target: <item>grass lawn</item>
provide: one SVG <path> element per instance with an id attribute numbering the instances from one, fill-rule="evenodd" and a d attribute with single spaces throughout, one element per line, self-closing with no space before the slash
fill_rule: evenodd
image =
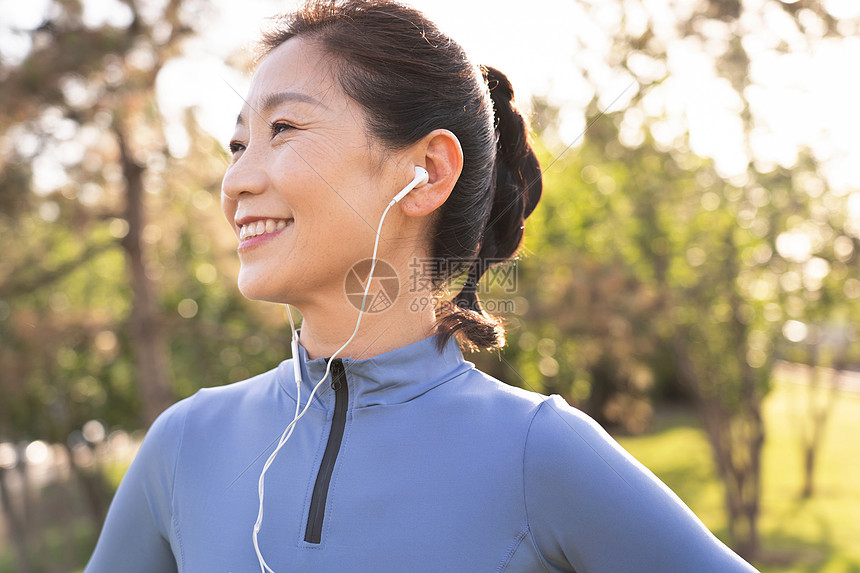
<path id="1" fill-rule="evenodd" d="M 762 559 L 754 564 L 764 573 L 860 573 L 860 395 L 844 393 L 839 396 L 826 430 L 819 456 L 814 497 L 808 500 L 800 500 L 802 477 L 801 429 L 806 417 L 808 391 L 807 387 L 784 381 L 770 392 L 764 404 L 767 437 L 763 457 L 763 493 L 760 529 L 762 540 Z M 673 412 L 659 415 L 654 432 L 643 436 L 619 438 L 619 442 L 672 488 L 719 538 L 728 541 L 722 486 L 716 477 L 708 443 L 693 414 Z"/>

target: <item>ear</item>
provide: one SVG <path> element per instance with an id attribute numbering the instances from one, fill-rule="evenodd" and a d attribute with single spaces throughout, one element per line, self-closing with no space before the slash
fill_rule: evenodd
<path id="1" fill-rule="evenodd" d="M 431 132 L 412 146 L 408 154 L 414 165 L 424 166 L 429 176 L 428 182 L 415 188 L 399 202 L 399 207 L 406 216 L 417 217 L 426 216 L 440 207 L 448 198 L 462 171 L 463 163 L 463 152 L 458 138 L 449 130 L 439 129 Z"/>

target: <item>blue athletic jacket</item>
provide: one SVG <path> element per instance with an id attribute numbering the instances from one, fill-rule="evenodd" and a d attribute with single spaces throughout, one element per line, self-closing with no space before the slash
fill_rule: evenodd
<path id="1" fill-rule="evenodd" d="M 331 384 L 325 383 L 266 475 L 265 513 L 258 543 L 267 562 L 277 572 L 431 572 L 726 573 L 756 571 L 716 539 L 666 486 L 622 449 L 596 423 L 557 396 L 547 397 L 508 386 L 475 369 L 452 339 L 440 354 L 432 337 L 366 360 L 334 359 Z M 291 359 L 270 371 L 240 383 L 202 390 L 165 411 L 152 426 L 116 494 L 86 573 L 146 572 L 241 573 L 260 571 L 251 536 L 258 509 L 258 480 L 262 467 L 294 413 L 296 390 Z M 324 373 L 325 359 L 310 360 L 300 347 L 303 374 L 302 403 Z"/>

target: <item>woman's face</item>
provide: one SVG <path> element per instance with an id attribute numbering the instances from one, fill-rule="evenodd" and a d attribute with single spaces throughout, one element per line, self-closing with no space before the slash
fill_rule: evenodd
<path id="1" fill-rule="evenodd" d="M 378 220 L 389 200 L 410 180 L 394 157 L 386 158 L 369 141 L 363 109 L 345 95 L 333 74 L 331 60 L 314 44 L 295 37 L 278 47 L 264 59 L 254 75 L 230 145 L 233 158 L 222 182 L 222 209 L 239 239 L 240 274 L 238 287 L 247 298 L 297 304 L 314 300 L 330 300 L 332 296 L 344 299 L 343 280 L 351 266 L 371 255 Z M 396 236 L 397 220 L 389 213 L 382 236 Z"/>

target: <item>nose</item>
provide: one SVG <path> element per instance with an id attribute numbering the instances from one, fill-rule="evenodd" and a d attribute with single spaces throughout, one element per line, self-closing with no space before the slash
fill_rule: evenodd
<path id="1" fill-rule="evenodd" d="M 267 183 L 266 172 L 259 159 L 246 151 L 228 167 L 222 182 L 222 195 L 225 200 L 238 201 L 242 195 L 254 195 L 262 193 L 266 187 Z"/>

